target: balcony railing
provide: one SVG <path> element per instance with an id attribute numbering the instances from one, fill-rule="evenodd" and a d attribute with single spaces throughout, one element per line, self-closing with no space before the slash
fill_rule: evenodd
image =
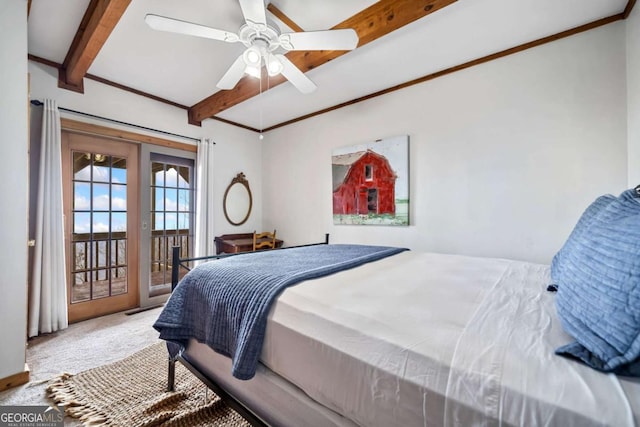
<path id="1" fill-rule="evenodd" d="M 127 293 L 128 280 L 126 232 L 113 232 L 111 233 L 73 233 L 72 251 L 73 261 L 71 270 L 72 284 L 72 302 L 79 302 Z M 153 230 L 150 245 L 150 281 L 149 286 L 153 293 L 163 293 L 159 288 L 170 290 L 172 265 L 171 255 L 173 246 L 181 246 L 180 256 L 186 258 L 191 256 L 192 236 L 187 228 L 179 230 Z M 184 268 L 180 275 L 186 274 Z"/>
<path id="2" fill-rule="evenodd" d="M 191 243 L 192 236 L 187 228 L 173 231 L 156 230 L 152 231 L 151 246 L 151 287 L 171 284 L 172 258 L 172 247 L 176 246 L 180 246 L 180 256 L 186 258 L 191 256 Z M 186 274 L 184 270 L 180 272 L 180 278 Z"/>
<path id="3" fill-rule="evenodd" d="M 126 232 L 116 232 L 112 233 L 73 233 L 72 238 L 72 261 L 71 272 L 72 278 L 71 301 L 75 303 L 126 293 L 128 288 L 127 277 L 128 272 L 127 261 Z"/>

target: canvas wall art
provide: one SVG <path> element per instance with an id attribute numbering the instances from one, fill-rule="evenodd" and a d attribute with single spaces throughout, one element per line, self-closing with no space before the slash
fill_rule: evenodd
<path id="1" fill-rule="evenodd" d="M 334 149 L 332 155 L 333 212 L 334 224 L 395 225 L 409 225 L 409 135 L 404 135 L 382 139 L 368 143 Z"/>

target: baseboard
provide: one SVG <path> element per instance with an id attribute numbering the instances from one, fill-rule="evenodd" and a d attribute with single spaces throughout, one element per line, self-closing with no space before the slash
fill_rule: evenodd
<path id="1" fill-rule="evenodd" d="M 30 374 L 29 367 L 25 362 L 24 371 L 10 376 L 5 378 L 0 379 L 0 392 L 29 382 Z"/>
<path id="2" fill-rule="evenodd" d="M 125 311 L 125 315 L 131 315 L 146 311 L 160 307 L 164 305 L 164 303 L 161 303 L 153 305 L 144 307 L 140 307 Z"/>

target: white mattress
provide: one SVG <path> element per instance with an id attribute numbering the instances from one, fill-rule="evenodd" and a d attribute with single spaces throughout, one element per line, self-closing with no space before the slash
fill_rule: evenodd
<path id="1" fill-rule="evenodd" d="M 254 388 L 273 372 L 282 377 L 275 381 L 290 384 L 276 387 L 298 397 L 296 421 L 288 416 L 277 417 L 276 424 L 298 426 L 306 411 L 326 415 L 322 422 L 307 417 L 306 425 L 412 426 L 552 425 L 556 426 L 632 426 L 640 423 L 640 382 L 601 373 L 553 354 L 555 348 L 572 340 L 562 330 L 555 313 L 554 294 L 547 292 L 548 266 L 511 261 L 413 252 L 405 252 L 376 262 L 288 288 L 278 299 L 271 311 L 261 361 L 269 370 L 262 367 L 253 387 L 244 387 L 242 381 L 231 381 L 237 391 Z M 259 406 L 265 395 L 264 389 L 251 399 Z M 318 404 L 330 410 L 310 408 Z"/>

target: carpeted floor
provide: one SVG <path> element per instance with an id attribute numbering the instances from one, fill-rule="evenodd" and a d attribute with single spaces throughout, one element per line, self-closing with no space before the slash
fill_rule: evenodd
<path id="1" fill-rule="evenodd" d="M 49 405 L 54 403 L 47 399 L 45 390 L 48 381 L 64 373 L 74 374 L 122 359 L 159 341 L 157 332 L 151 326 L 159 315 L 161 307 L 127 316 L 123 312 L 74 324 L 65 330 L 29 339 L 27 354 L 27 362 L 31 371 L 29 383 L 0 393 L 0 405 Z M 65 420 L 65 425 L 81 425 L 68 417 Z"/>

